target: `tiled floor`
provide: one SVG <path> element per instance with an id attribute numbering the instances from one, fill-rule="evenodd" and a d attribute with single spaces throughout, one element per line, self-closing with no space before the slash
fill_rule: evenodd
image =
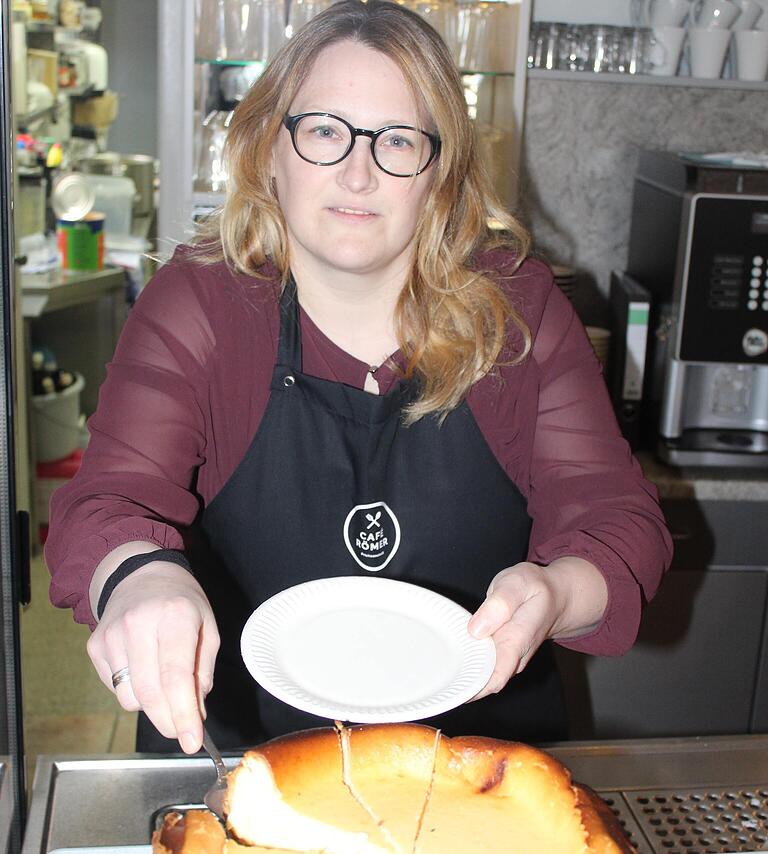
<path id="1" fill-rule="evenodd" d="M 103 686 L 90 662 L 85 647 L 89 632 L 87 627 L 73 623 L 71 612 L 53 608 L 48 599 L 49 576 L 42 557 L 38 556 L 32 562 L 32 602 L 21 613 L 21 627 L 23 713 L 28 773 L 30 785 L 37 755 L 69 754 L 128 753 L 134 750 L 136 714 L 126 712 L 119 707 L 112 693 Z"/>

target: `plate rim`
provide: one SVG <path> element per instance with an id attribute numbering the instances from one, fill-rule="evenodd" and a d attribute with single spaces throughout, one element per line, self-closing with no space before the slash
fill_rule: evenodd
<path id="1" fill-rule="evenodd" d="M 261 670 L 246 645 L 262 617 L 296 595 L 304 595 L 304 591 L 319 587 L 357 587 L 361 589 L 386 586 L 395 589 L 417 591 L 419 596 L 433 601 L 440 607 L 451 609 L 462 619 L 471 617 L 470 612 L 448 597 L 413 582 L 384 577 L 352 576 L 329 576 L 298 583 L 278 592 L 261 603 L 250 615 L 243 626 L 240 644 L 243 661 L 251 677 L 265 690 L 287 704 L 319 717 L 356 723 L 395 723 L 419 720 L 446 712 L 463 704 L 481 690 L 493 673 L 496 660 L 495 645 L 491 637 L 478 640 L 469 636 L 469 644 L 462 642 L 462 667 L 466 666 L 466 647 L 471 645 L 478 661 L 472 681 L 460 691 L 454 690 L 440 701 L 421 700 L 414 708 L 414 702 L 354 706 L 321 701 L 309 691 L 304 692 L 313 700 L 302 702 Z M 431 696 L 437 696 L 452 688 L 450 684 Z M 286 679 L 302 690 L 302 686 L 293 679 Z"/>

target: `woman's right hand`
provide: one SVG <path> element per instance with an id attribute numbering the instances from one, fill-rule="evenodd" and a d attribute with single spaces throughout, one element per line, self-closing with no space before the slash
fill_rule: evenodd
<path id="1" fill-rule="evenodd" d="M 219 646 L 219 635 L 211 607 L 200 585 L 188 571 L 172 563 L 158 561 L 142 567 L 120 582 L 112 593 L 99 623 L 86 644 L 88 653 L 102 681 L 115 694 L 122 707 L 130 711 L 142 710 L 164 737 L 177 738 L 185 753 L 196 753 L 202 745 L 202 722 L 205 716 L 204 699 L 212 687 L 215 661 Z M 112 674 L 125 667 L 129 668 L 130 679 L 112 688 Z"/>

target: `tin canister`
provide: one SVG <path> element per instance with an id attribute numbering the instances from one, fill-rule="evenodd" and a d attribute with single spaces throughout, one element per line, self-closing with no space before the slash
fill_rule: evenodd
<path id="1" fill-rule="evenodd" d="M 82 219 L 93 210 L 95 202 L 95 193 L 83 174 L 69 173 L 58 177 L 52 186 L 51 205 L 58 220 L 76 221 Z"/>
<path id="2" fill-rule="evenodd" d="M 57 236 L 58 246 L 62 259 L 62 265 L 64 269 L 75 270 L 99 270 L 103 268 L 104 243 L 104 230 L 105 214 L 97 212 L 90 212 L 81 219 L 77 220 L 57 219 Z"/>

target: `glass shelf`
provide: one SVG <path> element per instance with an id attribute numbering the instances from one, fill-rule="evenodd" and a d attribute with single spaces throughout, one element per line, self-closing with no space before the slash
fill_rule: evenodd
<path id="1" fill-rule="evenodd" d="M 514 72 L 508 72 L 488 71 L 478 70 L 460 69 L 461 76 L 476 76 L 488 77 L 511 78 L 515 76 Z"/>
<path id="2" fill-rule="evenodd" d="M 195 64 L 207 66 L 225 67 L 239 67 L 264 66 L 267 64 L 262 60 L 240 60 L 218 59 L 209 59 L 195 57 Z"/>
<path id="3" fill-rule="evenodd" d="M 207 66 L 230 67 L 240 67 L 256 65 L 266 66 L 266 62 L 262 60 L 242 60 L 220 59 L 212 59 L 195 57 L 195 64 Z M 514 72 L 507 71 L 474 70 L 468 69 L 459 69 L 461 76 L 478 75 L 485 77 L 514 77 Z"/>

